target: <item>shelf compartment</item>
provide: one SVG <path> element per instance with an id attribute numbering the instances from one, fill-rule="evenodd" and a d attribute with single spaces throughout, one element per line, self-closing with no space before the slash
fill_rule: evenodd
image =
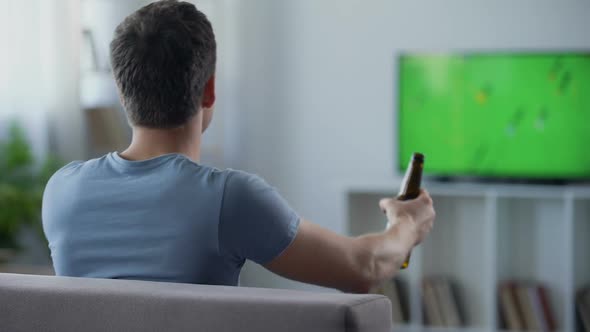
<path id="1" fill-rule="evenodd" d="M 477 196 L 450 197 L 433 195 L 434 202 L 437 215 L 434 228 L 422 245 L 422 256 L 421 261 L 423 278 L 437 277 L 449 280 L 455 285 L 460 309 L 467 328 L 477 328 L 489 325 L 494 320 L 487 309 L 487 301 L 486 284 L 492 284 L 491 276 L 492 272 L 490 265 L 486 263 L 491 240 L 486 232 L 486 202 L 485 197 Z"/>
<path id="2" fill-rule="evenodd" d="M 564 307 L 567 290 L 568 246 L 565 241 L 568 237 L 566 224 L 570 221 L 566 220 L 564 200 L 555 198 L 536 199 L 522 198 L 504 198 L 498 200 L 497 221 L 497 277 L 499 283 L 510 281 L 538 284 L 547 289 L 551 308 L 558 328 L 564 327 Z"/>

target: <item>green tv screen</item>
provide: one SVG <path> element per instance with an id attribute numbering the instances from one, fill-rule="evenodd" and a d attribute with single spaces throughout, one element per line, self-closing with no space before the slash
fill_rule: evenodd
<path id="1" fill-rule="evenodd" d="M 413 151 L 425 153 L 425 174 L 440 176 L 466 176 L 470 177 L 560 180 L 573 180 L 590 179 L 590 53 L 536 54 L 420 54 L 399 56 L 398 68 L 399 106 L 398 115 L 399 169 L 404 171 Z"/>

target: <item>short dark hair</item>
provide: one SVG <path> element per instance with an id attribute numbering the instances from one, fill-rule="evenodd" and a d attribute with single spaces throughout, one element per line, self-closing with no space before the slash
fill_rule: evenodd
<path id="1" fill-rule="evenodd" d="M 175 0 L 162 0 L 143 7 L 126 18 L 116 29 L 110 48 L 111 66 L 130 122 L 134 125 L 152 128 L 174 128 L 182 125 L 198 112 L 205 86 L 215 71 L 216 55 L 216 41 L 211 24 L 204 14 L 192 4 Z"/>

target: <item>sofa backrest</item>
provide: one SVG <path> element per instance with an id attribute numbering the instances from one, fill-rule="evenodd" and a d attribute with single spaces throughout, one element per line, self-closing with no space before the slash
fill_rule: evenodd
<path id="1" fill-rule="evenodd" d="M 130 332 L 139 331 L 192 331 L 272 331 L 307 332 L 354 331 L 391 332 L 391 304 L 387 298 L 379 295 L 357 295 L 334 293 L 325 293 L 257 288 L 199 285 L 142 281 L 40 276 L 0 273 L 0 331 L 18 332 L 43 331 L 75 332 L 122 331 Z"/>

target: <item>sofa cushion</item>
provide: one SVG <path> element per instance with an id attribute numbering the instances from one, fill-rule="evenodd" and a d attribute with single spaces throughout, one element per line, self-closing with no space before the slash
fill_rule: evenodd
<path id="1" fill-rule="evenodd" d="M 391 332 L 391 304 L 387 298 L 379 295 L 359 295 L 256 288 L 201 285 L 140 281 L 4 274 L 0 273 L 0 331 L 57 331 L 61 332 L 130 331 L 295 331 L 299 332 L 356 331 Z"/>

